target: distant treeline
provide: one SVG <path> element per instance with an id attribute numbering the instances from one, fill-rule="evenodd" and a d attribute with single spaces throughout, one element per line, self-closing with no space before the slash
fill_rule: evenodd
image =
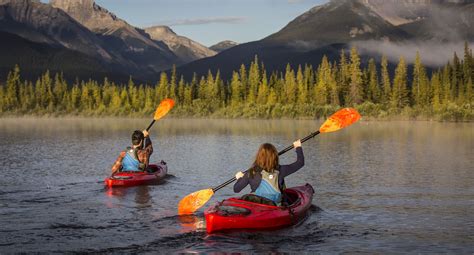
<path id="1" fill-rule="evenodd" d="M 389 75 L 387 59 L 383 56 L 379 67 L 374 59 L 370 59 L 367 66 L 362 67 L 356 47 L 352 48 L 348 56 L 342 50 L 338 62 L 330 63 L 325 56 L 316 70 L 311 66 L 299 66 L 296 71 L 288 65 L 285 72 L 277 72 L 267 73 L 263 63 L 259 63 L 257 56 L 248 67 L 242 65 L 240 69 L 234 71 L 230 81 L 222 81 L 219 71 L 214 74 L 210 72 L 204 77 L 194 76 L 191 81 L 179 80 L 174 68 L 170 76 L 163 72 L 158 83 L 154 86 L 140 84 L 136 86 L 131 78 L 128 84 L 115 84 L 106 78 L 100 83 L 93 80 L 77 81 L 70 85 L 64 80 L 62 74 L 51 75 L 48 70 L 34 82 L 20 79 L 20 69 L 17 65 L 9 74 L 5 84 L 0 84 L 0 116 L 42 115 L 119 116 L 150 116 L 162 99 L 169 97 L 175 99 L 177 104 L 170 114 L 174 116 L 188 117 L 265 118 L 314 118 L 325 117 L 342 107 L 350 106 L 358 109 L 363 116 L 381 119 L 429 119 L 455 121 L 470 121 L 474 120 L 473 107 L 474 98 L 473 93 L 474 63 L 472 51 L 466 43 L 462 60 L 454 53 L 453 59 L 442 68 L 428 74 L 418 53 L 412 70 L 407 70 L 407 64 L 402 56 L 399 61 L 393 76 Z"/>

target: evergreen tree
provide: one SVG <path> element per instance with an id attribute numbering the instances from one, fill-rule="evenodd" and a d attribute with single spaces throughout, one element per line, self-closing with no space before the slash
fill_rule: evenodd
<path id="1" fill-rule="evenodd" d="M 249 88 L 247 100 L 246 99 L 247 103 L 255 103 L 256 101 L 258 87 L 260 83 L 261 78 L 260 77 L 260 72 L 259 68 L 258 59 L 256 55 L 255 58 L 253 62 L 251 63 L 249 71 L 249 80 L 248 78 Z"/>
<path id="2" fill-rule="evenodd" d="M 298 94 L 298 103 L 299 105 L 303 105 L 307 103 L 308 95 L 308 91 L 307 82 L 306 84 L 307 79 L 305 79 L 301 66 L 298 66 L 298 70 L 296 75 L 296 79 L 298 90 L 297 88 Z"/>
<path id="3" fill-rule="evenodd" d="M 381 99 L 382 102 L 386 104 L 390 101 L 392 90 L 391 92 L 392 88 L 390 78 L 388 71 L 388 62 L 386 57 L 384 56 L 382 56 L 382 60 L 381 65 L 382 69 L 381 73 L 382 77 L 382 83 L 383 89 Z"/>
<path id="4" fill-rule="evenodd" d="M 244 64 L 242 64 L 240 68 L 240 72 L 239 72 L 241 84 L 242 86 L 242 90 L 243 94 L 245 100 L 246 99 L 249 91 L 248 80 L 248 78 L 246 68 Z"/>
<path id="5" fill-rule="evenodd" d="M 451 84 L 451 70 L 450 63 L 448 63 L 444 68 L 443 70 L 442 86 L 443 97 L 442 104 L 445 105 L 452 101 L 452 96 L 451 91 L 452 93 Z"/>
<path id="6" fill-rule="evenodd" d="M 296 101 L 297 90 L 295 76 L 294 72 L 289 64 L 287 64 L 284 81 L 284 90 L 286 98 L 286 103 L 290 104 L 294 104 Z"/>
<path id="7" fill-rule="evenodd" d="M 428 84 L 428 80 L 425 69 L 421 62 L 421 58 L 419 52 L 417 52 L 413 71 L 412 92 L 413 100 L 414 105 L 422 107 L 428 106 L 429 102 L 430 95 L 428 89 L 429 88 Z"/>
<path id="8" fill-rule="evenodd" d="M 435 112 L 440 110 L 441 108 L 441 95 L 442 97 L 440 81 L 439 72 L 437 72 L 432 75 L 431 84 L 432 89 L 433 87 L 433 100 L 432 98 L 433 105 L 433 109 Z"/>
<path id="9" fill-rule="evenodd" d="M 257 103 L 261 105 L 265 105 L 267 102 L 267 98 L 269 94 L 269 89 L 268 82 L 267 78 L 266 71 L 264 71 L 262 76 L 262 80 L 259 85 L 257 99 Z"/>
<path id="10" fill-rule="evenodd" d="M 408 105 L 409 101 L 407 87 L 407 69 L 404 58 L 402 57 L 401 56 L 399 63 L 396 68 L 395 73 L 393 88 L 392 92 L 391 103 L 392 108 L 396 108 L 401 109 Z"/>
<path id="11" fill-rule="evenodd" d="M 339 92 L 339 88 L 337 82 L 337 66 L 336 64 L 332 65 L 334 66 L 332 70 L 328 85 L 329 85 L 329 93 L 330 99 L 329 97 L 330 103 L 330 104 L 334 106 L 338 106 L 340 105 Z"/>
<path id="12" fill-rule="evenodd" d="M 375 60 L 371 58 L 369 61 L 368 78 L 368 85 L 369 83 L 367 94 L 367 100 L 371 102 L 378 103 L 380 98 L 380 91 L 378 77 L 377 69 L 376 67 Z"/>
<path id="13" fill-rule="evenodd" d="M 174 64 L 172 68 L 171 78 L 169 86 L 168 98 L 169 97 L 173 99 L 177 99 L 177 93 L 178 95 L 177 88 L 177 80 L 176 67 Z"/>
<path id="14" fill-rule="evenodd" d="M 341 101 L 343 105 L 347 105 L 345 99 L 349 97 L 349 92 L 350 76 L 351 76 L 349 63 L 348 65 L 347 60 L 347 58 L 346 58 L 344 49 L 342 49 L 340 54 L 339 67 L 337 79 L 337 81 L 340 87 L 340 101 Z"/>
<path id="15" fill-rule="evenodd" d="M 358 54 L 357 50 L 354 46 L 351 50 L 350 59 L 351 60 L 350 67 L 350 74 L 351 72 L 350 80 L 349 93 L 347 98 L 346 99 L 347 104 L 350 105 L 359 104 L 361 103 L 363 99 L 362 80 L 362 72 L 360 68 L 360 58 Z"/>
<path id="16" fill-rule="evenodd" d="M 5 110 L 10 111 L 15 111 L 19 105 L 19 89 L 21 81 L 20 80 L 20 69 L 18 65 L 15 65 L 13 72 L 9 72 L 8 77 L 7 75 L 6 89 L 4 97 L 5 99 L 4 106 Z"/>
<path id="17" fill-rule="evenodd" d="M 156 86 L 156 94 L 155 101 L 161 102 L 164 99 L 168 97 L 168 78 L 166 73 L 164 72 L 162 72 L 160 76 L 160 80 L 158 86 Z"/>
<path id="18" fill-rule="evenodd" d="M 315 87 L 314 92 L 315 103 L 318 105 L 325 105 L 329 103 L 330 79 L 331 81 L 331 67 L 329 63 L 327 56 L 323 56 L 322 62 L 318 70 L 317 81 L 317 83 Z"/>

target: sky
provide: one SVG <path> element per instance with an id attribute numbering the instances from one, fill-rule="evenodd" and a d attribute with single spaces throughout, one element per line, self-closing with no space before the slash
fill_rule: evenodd
<path id="1" fill-rule="evenodd" d="M 168 25 L 178 34 L 188 37 L 206 46 L 210 46 L 224 40 L 231 40 L 240 43 L 259 40 L 278 31 L 295 18 L 315 6 L 328 2 L 328 0 L 96 0 L 96 3 L 112 12 L 132 25 L 141 28 L 157 25 Z"/>

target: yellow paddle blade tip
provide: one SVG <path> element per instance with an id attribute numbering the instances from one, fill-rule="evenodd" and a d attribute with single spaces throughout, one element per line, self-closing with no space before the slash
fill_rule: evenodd
<path id="1" fill-rule="evenodd" d="M 155 111 L 154 120 L 157 120 L 161 118 L 169 112 L 174 106 L 175 105 L 175 101 L 172 99 L 163 99 Z"/>
<path id="2" fill-rule="evenodd" d="M 212 189 L 207 189 L 203 190 L 197 191 L 188 195 L 181 200 L 178 205 L 178 215 L 185 215 L 194 213 L 194 212 L 200 208 L 212 197 L 214 193 Z"/>
<path id="3" fill-rule="evenodd" d="M 355 109 L 351 108 L 343 108 L 335 113 L 326 120 L 320 128 L 319 132 L 324 133 L 333 132 L 346 127 L 353 124 L 358 121 L 361 117 L 361 115 Z"/>

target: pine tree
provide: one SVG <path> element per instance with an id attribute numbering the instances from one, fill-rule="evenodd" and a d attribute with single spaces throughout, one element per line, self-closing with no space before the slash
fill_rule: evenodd
<path id="1" fill-rule="evenodd" d="M 428 79 L 426 74 L 426 70 L 421 62 L 421 58 L 419 52 L 417 52 L 413 72 L 412 93 L 413 97 L 414 105 L 421 107 L 428 106 L 430 96 L 428 88 L 429 88 L 428 83 Z"/>
<path id="2" fill-rule="evenodd" d="M 440 110 L 441 108 L 441 95 L 442 97 L 439 73 L 437 72 L 432 75 L 431 84 L 432 89 L 433 87 L 433 96 L 432 100 L 433 104 L 433 110 L 436 112 Z"/>
<path id="3" fill-rule="evenodd" d="M 5 99 L 4 107 L 7 111 L 11 111 L 13 112 L 19 105 L 19 89 L 21 81 L 20 80 L 20 70 L 18 65 L 15 65 L 13 72 L 9 72 L 8 77 L 7 75 L 6 89 L 4 97 Z"/>
<path id="4" fill-rule="evenodd" d="M 388 62 L 386 57 L 384 56 L 382 56 L 382 60 L 381 65 L 382 69 L 381 73 L 382 77 L 382 85 L 383 89 L 381 99 L 381 100 L 386 106 L 389 102 L 391 97 L 392 89 L 390 78 L 388 71 Z"/>
<path id="5" fill-rule="evenodd" d="M 267 79 L 266 71 L 264 71 L 262 76 L 262 80 L 259 85 L 257 99 L 257 103 L 261 105 L 265 105 L 267 103 L 267 99 L 269 92 L 268 80 Z"/>
<path id="6" fill-rule="evenodd" d="M 178 92 L 177 96 L 177 100 L 179 104 L 184 105 L 184 93 L 186 85 L 185 82 L 183 75 L 182 77 L 181 75 L 177 90 Z"/>
<path id="7" fill-rule="evenodd" d="M 256 102 L 257 93 L 258 87 L 260 83 L 261 78 L 260 77 L 260 73 L 258 61 L 258 57 L 256 55 L 254 60 L 251 64 L 249 71 L 249 80 L 248 78 L 249 87 L 248 96 L 246 101 L 251 104 Z"/>
<path id="8" fill-rule="evenodd" d="M 44 88 L 43 103 L 44 103 L 43 107 L 49 112 L 53 112 L 54 106 L 54 98 L 52 86 L 52 82 L 49 70 L 47 70 L 43 75 L 41 79 L 42 87 Z"/>
<path id="9" fill-rule="evenodd" d="M 392 92 L 391 103 L 392 108 L 396 108 L 401 109 L 408 105 L 409 101 L 407 87 L 407 69 L 404 58 L 402 57 L 401 57 L 398 65 L 395 71 L 394 83 Z"/>
<path id="10" fill-rule="evenodd" d="M 242 86 L 242 90 L 243 94 L 245 100 L 246 99 L 249 91 L 248 80 L 248 78 L 246 68 L 244 64 L 242 64 L 240 68 L 240 72 L 239 72 L 241 84 Z"/>
<path id="11" fill-rule="evenodd" d="M 331 105 L 335 106 L 339 106 L 340 105 L 339 92 L 339 87 L 337 83 L 337 72 L 338 72 L 337 68 L 337 64 L 335 63 L 333 66 L 333 70 L 332 70 L 329 82 L 329 90 L 330 101 Z"/>
<path id="12" fill-rule="evenodd" d="M 329 98 L 331 78 L 331 67 L 329 63 L 327 56 L 323 56 L 322 62 L 318 69 L 317 82 L 316 86 L 314 88 L 314 95 L 315 103 L 318 105 L 325 105 L 329 103 Z"/>
<path id="13" fill-rule="evenodd" d="M 351 72 L 350 80 L 349 93 L 347 98 L 346 99 L 347 104 L 350 105 L 359 104 L 361 103 L 363 99 L 362 82 L 362 72 L 360 68 L 360 58 L 358 54 L 357 50 L 354 46 L 351 50 L 350 59 L 351 60 L 350 67 L 350 74 Z"/>
<path id="14" fill-rule="evenodd" d="M 303 72 L 301 66 L 298 66 L 298 70 L 297 72 L 296 79 L 298 90 L 297 88 L 298 94 L 298 104 L 300 105 L 304 105 L 307 103 L 308 97 L 308 89 L 305 77 L 304 78 Z"/>
<path id="15" fill-rule="evenodd" d="M 445 105 L 452 101 L 452 96 L 451 91 L 452 93 L 451 84 L 451 74 L 450 69 L 451 71 L 450 64 L 449 62 L 444 68 L 443 70 L 442 81 L 442 89 L 443 95 L 442 104 Z"/>
<path id="16" fill-rule="evenodd" d="M 174 64 L 172 68 L 171 79 L 169 84 L 169 88 L 168 97 L 169 97 L 173 99 L 177 99 L 177 93 L 178 95 L 177 88 L 177 80 L 176 67 Z"/>
<path id="17" fill-rule="evenodd" d="M 160 80 L 158 86 L 156 86 L 156 96 L 155 101 L 161 102 L 164 99 L 168 97 L 168 78 L 166 73 L 164 72 L 162 72 L 160 76 Z"/>
<path id="18" fill-rule="evenodd" d="M 369 83 L 367 95 L 367 100 L 372 102 L 377 103 L 380 101 L 380 89 L 379 85 L 377 69 L 376 67 L 375 60 L 371 58 L 369 61 L 369 66 L 368 73 Z"/>
<path id="19" fill-rule="evenodd" d="M 294 104 L 296 101 L 297 90 L 295 77 L 294 72 L 289 64 L 287 64 L 284 81 L 284 86 L 286 99 L 286 103 L 289 104 Z"/>
<path id="20" fill-rule="evenodd" d="M 349 92 L 350 72 L 350 67 L 348 63 L 347 62 L 347 58 L 346 58 L 344 49 L 342 49 L 340 54 L 339 67 L 337 78 L 337 81 L 339 85 L 340 89 L 340 101 L 345 105 L 347 104 L 345 100 L 345 99 L 349 97 Z"/>

